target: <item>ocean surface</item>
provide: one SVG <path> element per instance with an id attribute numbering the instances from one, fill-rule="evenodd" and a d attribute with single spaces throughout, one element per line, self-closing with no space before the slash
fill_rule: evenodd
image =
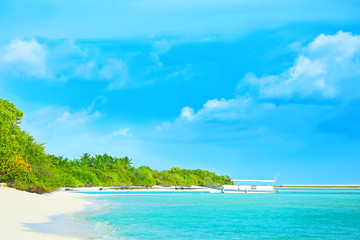
<path id="1" fill-rule="evenodd" d="M 94 207 L 74 216 L 76 220 L 91 228 L 85 233 L 93 238 L 114 239 L 347 239 L 360 239 L 360 189 L 280 189 L 278 194 L 224 194 L 168 192 L 153 193 L 129 192 L 96 192 L 96 194 L 89 192 L 89 199 L 95 202 Z"/>

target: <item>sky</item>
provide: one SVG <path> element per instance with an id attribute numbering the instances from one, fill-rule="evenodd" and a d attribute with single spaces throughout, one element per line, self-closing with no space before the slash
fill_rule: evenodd
<path id="1" fill-rule="evenodd" d="M 78 158 L 84 153 L 97 154 L 107 153 L 116 156 L 130 156 L 135 166 L 145 165 L 160 170 L 176 166 L 189 169 L 205 169 L 236 178 L 271 179 L 280 171 L 279 184 L 360 184 L 360 1 L 312 1 L 300 0 L 288 1 L 248 0 L 129 0 L 115 1 L 85 0 L 73 1 L 61 0 L 33 1 L 1 0 L 0 5 L 0 97 L 11 101 L 25 114 L 20 126 L 45 145 L 49 154 L 62 155 L 71 159 Z"/>

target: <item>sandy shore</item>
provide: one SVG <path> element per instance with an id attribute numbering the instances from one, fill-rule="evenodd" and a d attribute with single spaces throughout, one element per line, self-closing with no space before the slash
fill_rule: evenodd
<path id="1" fill-rule="evenodd" d="M 154 186 L 147 188 L 140 186 L 115 187 L 104 187 L 98 186 L 100 187 L 68 187 L 60 188 L 61 191 L 73 191 L 78 192 L 76 191 L 85 192 L 93 192 L 110 191 L 123 192 L 121 191 L 127 192 L 131 191 L 136 192 L 190 192 L 201 192 L 208 191 L 210 190 L 206 187 L 198 186 L 187 186 L 189 187 L 173 186 L 166 187 L 160 186 Z"/>
<path id="2" fill-rule="evenodd" d="M 50 222 L 50 217 L 54 216 L 83 210 L 91 203 L 83 199 L 85 194 L 75 193 L 78 191 L 90 192 L 115 191 L 119 192 L 123 191 L 160 192 L 171 192 L 178 191 L 185 192 L 208 191 L 206 187 L 193 186 L 187 187 L 169 186 L 171 187 L 154 186 L 151 188 L 145 188 L 137 186 L 131 187 L 126 187 L 121 189 L 112 187 L 90 187 L 68 188 L 64 188 L 49 194 L 42 195 L 21 191 L 6 187 L 5 184 L 0 184 L 0 240 L 36 240 L 40 239 L 47 240 L 62 240 L 77 239 L 71 237 L 32 232 L 25 224 Z"/>
<path id="3" fill-rule="evenodd" d="M 21 191 L 6 187 L 2 183 L 0 186 L 0 239 L 13 240 L 35 240 L 39 239 L 58 240 L 62 239 L 65 240 L 74 239 L 74 238 L 49 234 L 30 232 L 28 227 L 24 224 L 31 223 L 43 223 L 51 221 L 49 217 L 83 210 L 84 208 L 91 203 L 81 198 L 81 194 L 59 191 L 49 194 L 42 195 Z"/>

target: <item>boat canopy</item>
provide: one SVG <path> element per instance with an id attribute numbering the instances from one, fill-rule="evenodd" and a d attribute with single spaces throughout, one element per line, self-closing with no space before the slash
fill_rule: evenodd
<path id="1" fill-rule="evenodd" d="M 270 182 L 268 183 L 272 182 L 270 183 L 277 181 L 275 180 L 258 180 L 244 179 L 239 180 L 233 179 L 230 181 L 237 182 Z"/>
<path id="2" fill-rule="evenodd" d="M 273 180 L 262 180 L 246 179 L 233 179 L 230 181 L 235 182 L 256 182 L 267 183 L 271 183 L 275 184 L 275 183 L 277 180 L 280 174 L 279 172 L 278 172 Z"/>

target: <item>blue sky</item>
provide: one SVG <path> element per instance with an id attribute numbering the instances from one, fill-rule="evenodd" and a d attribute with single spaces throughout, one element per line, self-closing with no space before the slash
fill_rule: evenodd
<path id="1" fill-rule="evenodd" d="M 25 113 L 22 127 L 42 142 L 46 142 L 47 152 L 75 159 L 86 152 L 94 154 L 106 152 L 113 155 L 131 157 L 136 166 L 146 165 L 159 170 L 177 166 L 184 168 L 202 168 L 239 178 L 272 178 L 276 172 L 282 172 L 278 182 L 285 184 L 360 184 L 360 55 L 360 5 L 358 1 L 217 1 L 166 0 L 112 1 L 0 1 L 0 96 L 13 102 Z"/>

